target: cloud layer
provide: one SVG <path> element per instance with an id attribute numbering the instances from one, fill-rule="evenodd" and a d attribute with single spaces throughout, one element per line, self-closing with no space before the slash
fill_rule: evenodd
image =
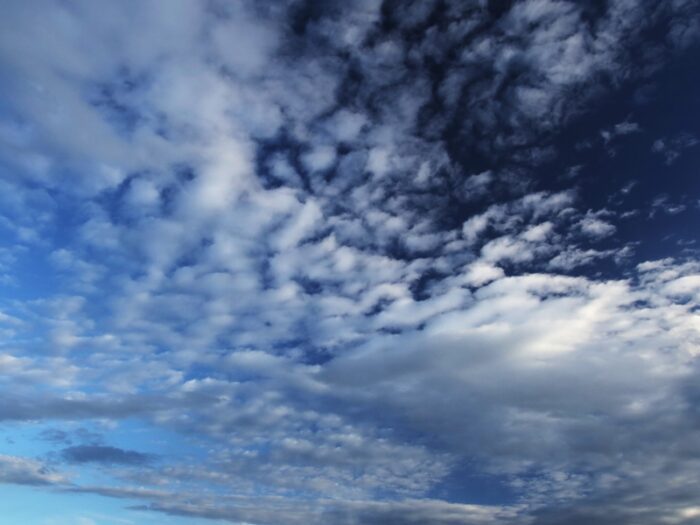
<path id="1" fill-rule="evenodd" d="M 4 292 L 0 307 L 0 387 L 7 402 L 0 405 L 0 421 L 9 427 L 34 429 L 41 451 L 0 455 L 0 483 L 50 486 L 54 491 L 120 498 L 138 510 L 256 524 L 316 524 L 697 523 L 698 381 L 700 266 L 693 245 L 642 260 L 629 224 L 689 211 L 693 205 L 659 193 L 647 209 L 628 206 L 634 175 L 592 197 L 580 181 L 582 165 L 565 162 L 555 177 L 548 173 L 567 151 L 600 152 L 615 159 L 628 141 L 645 140 L 643 150 L 663 166 L 680 165 L 697 141 L 689 130 L 665 131 L 651 141 L 633 117 L 607 122 L 583 141 L 573 130 L 599 105 L 630 86 L 647 86 L 673 61 L 697 52 L 700 14 L 694 1 L 581 3 L 561 0 L 401 2 L 234 2 L 175 0 L 169 3 L 141 1 L 5 2 L 0 30 L 0 280 Z M 497 496 L 483 496 L 490 482 Z"/>

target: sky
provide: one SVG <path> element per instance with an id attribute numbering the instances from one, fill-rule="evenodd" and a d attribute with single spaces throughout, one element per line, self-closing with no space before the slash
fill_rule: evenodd
<path id="1" fill-rule="evenodd" d="M 0 6 L 0 523 L 32 525 L 563 525 L 700 525 L 700 75 L 700 4 L 694 0 L 417 0 L 119 0 L 4 0 Z"/>

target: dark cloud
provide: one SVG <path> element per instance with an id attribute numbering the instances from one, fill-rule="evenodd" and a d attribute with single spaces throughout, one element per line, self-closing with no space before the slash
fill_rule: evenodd
<path id="1" fill-rule="evenodd" d="M 130 465 L 135 466 L 142 465 L 151 461 L 152 456 L 134 451 L 121 449 L 116 447 L 97 445 L 78 445 L 63 449 L 62 456 L 66 461 L 77 464 L 88 463 L 98 463 L 111 464 Z"/>
<path id="2" fill-rule="evenodd" d="M 44 429 L 39 435 L 39 438 L 43 440 L 58 444 L 70 444 L 70 434 L 62 430 L 54 428 Z"/>

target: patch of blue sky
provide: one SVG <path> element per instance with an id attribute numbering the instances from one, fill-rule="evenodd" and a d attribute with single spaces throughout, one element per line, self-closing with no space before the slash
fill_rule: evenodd
<path id="1" fill-rule="evenodd" d="M 455 467 L 429 491 L 428 496 L 457 503 L 484 505 L 509 505 L 517 502 L 517 494 L 509 484 L 510 477 L 506 475 L 492 474 L 485 473 L 482 467 L 467 462 L 463 463 Z"/>
<path id="2" fill-rule="evenodd" d="M 56 490 L 48 490 L 44 488 L 7 485 L 0 485 L 0 522 L 10 524 L 35 525 L 161 525 L 165 523 L 176 525 L 215 525 L 224 521 L 174 516 L 166 516 L 152 512 L 135 510 L 127 507 L 139 505 L 141 501 L 110 498 L 94 494 L 84 493 L 77 494 Z"/>

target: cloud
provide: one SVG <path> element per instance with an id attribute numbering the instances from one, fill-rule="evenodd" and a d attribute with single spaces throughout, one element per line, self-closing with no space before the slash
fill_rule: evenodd
<path id="1" fill-rule="evenodd" d="M 35 460 L 20 457 L 4 455 L 0 455 L 0 483 L 4 483 L 35 486 L 59 484 L 67 480 L 60 474 L 54 472 L 47 466 Z"/>
<path id="2" fill-rule="evenodd" d="M 589 214 L 579 222 L 579 226 L 582 232 L 583 233 L 593 238 L 602 238 L 607 237 L 615 233 L 616 229 L 615 226 L 597 217 L 593 214 Z"/>
<path id="3" fill-rule="evenodd" d="M 651 204 L 651 209 L 648 217 L 653 218 L 657 213 L 661 213 L 671 215 L 675 215 L 681 213 L 686 210 L 686 205 L 682 203 L 675 203 L 671 202 L 668 195 L 662 194 L 654 198 Z"/>
<path id="4" fill-rule="evenodd" d="M 78 445 L 63 449 L 62 456 L 65 460 L 71 463 L 81 464 L 86 463 L 99 463 L 129 465 L 141 465 L 150 461 L 151 456 L 134 451 L 121 449 L 109 446 L 95 445 Z"/>
<path id="5" fill-rule="evenodd" d="M 638 123 L 626 120 L 617 124 L 610 130 L 601 130 L 601 136 L 606 144 L 607 144 L 615 138 L 619 136 L 623 136 L 641 132 L 642 130 Z"/>
<path id="6" fill-rule="evenodd" d="M 335 148 L 331 146 L 320 146 L 304 155 L 302 160 L 307 170 L 311 172 L 322 171 L 330 168 L 333 164 L 336 158 Z"/>
<path id="7" fill-rule="evenodd" d="M 499 522 L 511 518 L 515 513 L 511 510 L 472 505 L 446 504 L 442 502 L 430 500 L 408 500 L 408 501 L 384 503 L 364 501 L 357 501 L 345 504 L 328 501 L 317 502 L 319 508 L 324 509 L 319 513 L 309 513 L 303 510 L 294 508 L 262 510 L 245 509 L 233 507 L 225 509 L 215 510 L 208 508 L 206 504 L 181 504 L 165 502 L 146 506 L 134 507 L 140 510 L 154 510 L 177 516 L 193 516 L 232 521 L 249 521 L 263 524 L 274 523 L 277 515 L 282 514 L 289 524 L 319 524 L 331 521 L 342 525 L 358 523 L 377 524 L 386 523 L 407 524 L 424 523 L 425 520 L 442 525 L 478 525 Z"/>
<path id="8" fill-rule="evenodd" d="M 682 133 L 674 137 L 667 139 L 657 139 L 653 144 L 651 149 L 653 153 L 660 154 L 664 156 L 666 164 L 669 165 L 673 164 L 680 156 L 684 150 L 688 149 L 700 144 L 700 142 L 696 137 L 689 133 Z"/>

